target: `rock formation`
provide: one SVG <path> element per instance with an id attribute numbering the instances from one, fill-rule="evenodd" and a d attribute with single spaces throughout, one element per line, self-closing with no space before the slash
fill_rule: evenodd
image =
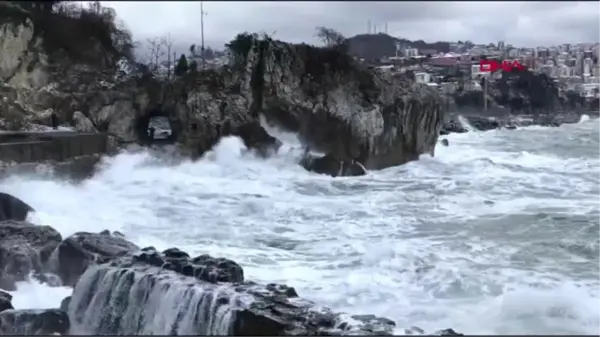
<path id="1" fill-rule="evenodd" d="M 255 121 L 263 114 L 267 120 L 289 131 L 298 132 L 300 138 L 307 147 L 332 156 L 340 160 L 356 160 L 368 169 L 380 169 L 417 159 L 420 154 L 432 153 L 443 116 L 442 106 L 439 95 L 434 90 L 406 78 L 395 78 L 374 72 L 357 63 L 349 56 L 333 48 L 319 48 L 307 45 L 295 45 L 247 34 L 240 34 L 229 46 L 232 52 L 232 61 L 229 66 L 211 72 L 210 76 L 202 75 L 193 91 L 175 95 L 187 97 L 187 104 L 181 106 L 179 118 L 183 125 L 192 125 L 197 127 L 181 131 L 181 136 L 190 148 L 204 150 L 211 147 L 223 134 L 234 133 L 237 128 Z"/>
<path id="2" fill-rule="evenodd" d="M 26 220 L 28 213 L 35 210 L 30 206 L 21 200 L 9 194 L 4 193 L 0 192 L 0 221 L 11 220 L 22 221 Z"/>
<path id="3" fill-rule="evenodd" d="M 554 81 L 545 74 L 537 74 L 527 70 L 521 71 L 516 70 L 512 71 L 502 71 L 501 77 L 494 79 L 488 81 L 488 107 L 493 108 L 497 106 L 505 107 L 509 111 L 514 114 L 532 114 L 536 115 L 554 113 L 565 110 L 568 106 L 567 102 L 568 98 Z M 454 99 L 458 108 L 475 108 L 480 110 L 483 106 L 483 94 L 479 91 L 459 91 L 454 94 Z M 480 79 L 481 85 L 483 87 L 485 79 Z"/>
<path id="4" fill-rule="evenodd" d="M 380 169 L 417 159 L 420 154 L 433 152 L 443 117 L 442 105 L 437 92 L 408 78 L 392 78 L 364 67 L 348 55 L 334 48 L 319 48 L 303 44 L 295 45 L 249 34 L 240 34 L 229 46 L 231 56 L 230 65 L 217 69 L 191 71 L 170 81 L 154 78 L 129 62 L 129 76 L 117 68 L 128 62 L 114 45 L 116 41 L 90 38 L 86 50 L 72 45 L 67 41 L 61 45 L 50 39 L 55 28 L 50 23 L 76 27 L 89 24 L 82 17 L 72 18 L 53 13 L 40 14 L 9 3 L 0 4 L 7 15 L 0 17 L 0 48 L 4 56 L 0 66 L 0 81 L 5 83 L 0 91 L 4 105 L 0 107 L 6 120 L 15 115 L 23 117 L 20 124 L 30 122 L 47 123 L 52 112 L 58 113 L 61 122 L 75 126 L 78 130 L 107 132 L 121 142 L 141 141 L 145 136 L 150 117 L 160 114 L 168 117 L 177 140 L 189 154 L 199 157 L 226 135 L 239 135 L 246 145 L 265 155 L 280 145 L 257 124 L 260 115 L 290 131 L 298 132 L 306 146 L 342 161 L 356 161 L 368 169 Z"/>

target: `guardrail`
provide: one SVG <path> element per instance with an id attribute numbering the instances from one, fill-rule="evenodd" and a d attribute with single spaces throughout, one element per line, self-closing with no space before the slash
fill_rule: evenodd
<path id="1" fill-rule="evenodd" d="M 22 163 L 43 161 L 50 160 L 62 162 L 75 157 L 107 153 L 108 134 L 100 133 L 88 133 L 66 132 L 56 131 L 58 132 L 6 132 L 0 133 L 0 161 Z"/>

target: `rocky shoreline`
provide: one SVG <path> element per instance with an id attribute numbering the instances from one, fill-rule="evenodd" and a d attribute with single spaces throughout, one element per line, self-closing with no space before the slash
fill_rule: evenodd
<path id="1" fill-rule="evenodd" d="M 278 284 L 259 284 L 245 278 L 243 268 L 234 261 L 204 254 L 194 257 L 174 247 L 161 252 L 152 247 L 140 248 L 126 239 L 121 233 L 105 231 L 98 233 L 79 232 L 64 238 L 51 226 L 37 226 L 25 221 L 28 212 L 34 211 L 26 203 L 7 194 L 1 194 L 0 199 L 2 210 L 0 221 L 0 271 L 0 327 L 0 335 L 74 335 L 78 334 L 121 335 L 163 334 L 180 335 L 393 335 L 397 328 L 394 321 L 372 315 L 349 315 L 333 312 L 299 296 L 294 288 Z M 73 288 L 73 294 L 65 298 L 58 308 L 39 309 L 13 308 L 11 295 L 7 291 L 16 291 L 16 283 L 32 278 L 49 286 L 68 286 Z M 461 335 L 450 328 L 433 333 L 435 335 Z M 426 334 L 422 329 L 412 327 L 405 330 L 406 334 Z"/>
<path id="2" fill-rule="evenodd" d="M 447 115 L 446 119 L 440 131 L 440 135 L 447 135 L 453 133 L 464 133 L 470 130 L 463 124 L 467 123 L 474 131 L 488 131 L 498 129 L 507 129 L 512 130 L 521 127 L 534 126 L 557 127 L 566 124 L 574 124 L 580 122 L 584 115 L 593 118 L 598 118 L 600 114 L 597 110 L 575 113 L 558 113 L 533 115 L 525 114 L 487 114 L 480 112 L 452 113 Z"/>

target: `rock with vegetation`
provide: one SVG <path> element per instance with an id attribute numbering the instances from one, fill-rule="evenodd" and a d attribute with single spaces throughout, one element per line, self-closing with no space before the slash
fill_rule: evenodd
<path id="1" fill-rule="evenodd" d="M 187 74 L 184 80 L 196 82 L 195 86 L 180 86 L 175 97 L 184 97 L 187 104 L 176 103 L 180 108 L 178 118 L 186 128 L 182 130 L 182 141 L 197 152 L 202 153 L 216 143 L 221 136 L 234 133 L 239 127 L 257 120 L 262 115 L 269 121 L 289 131 L 297 132 L 305 146 L 343 161 L 356 161 L 368 169 L 379 169 L 400 164 L 417 159 L 420 154 L 433 152 L 443 117 L 443 105 L 437 92 L 406 77 L 394 77 L 378 73 L 357 62 L 347 52 L 341 38 L 330 37 L 331 46 L 319 47 L 303 44 L 291 44 L 252 34 L 245 33 L 237 36 L 228 46 L 230 53 L 230 64 L 225 67 L 196 74 Z"/>
<path id="2" fill-rule="evenodd" d="M 56 114 L 60 125 L 75 127 L 84 131 L 107 131 L 124 140 L 132 140 L 136 137 L 131 127 L 134 117 L 149 104 L 148 93 L 130 76 L 124 76 L 134 70 L 129 62 L 133 60 L 133 44 L 130 34 L 116 22 L 115 10 L 108 8 L 103 8 L 98 1 L 92 2 L 89 8 L 82 8 L 79 3 L 50 1 L 46 2 L 19 2 L 5 1 L 0 3 L 0 50 L 2 54 L 0 66 L 0 115 L 4 129 L 25 129 L 34 124 L 50 125 L 52 113 Z"/>

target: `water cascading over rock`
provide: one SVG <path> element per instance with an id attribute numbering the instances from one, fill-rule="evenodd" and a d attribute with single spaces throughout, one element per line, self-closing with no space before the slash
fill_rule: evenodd
<path id="1" fill-rule="evenodd" d="M 242 267 L 230 260 L 202 255 L 192 258 L 177 249 L 169 249 L 161 254 L 150 248 L 146 248 L 132 256 L 123 257 L 110 263 L 89 267 L 76 284 L 71 299 L 67 301 L 72 334 L 131 335 L 158 334 L 177 335 L 329 335 L 336 332 L 347 334 L 390 334 L 395 325 L 393 321 L 369 315 L 348 317 L 325 310 L 318 310 L 313 303 L 299 298 L 294 289 L 283 285 L 269 284 L 265 286 L 244 280 Z"/>

